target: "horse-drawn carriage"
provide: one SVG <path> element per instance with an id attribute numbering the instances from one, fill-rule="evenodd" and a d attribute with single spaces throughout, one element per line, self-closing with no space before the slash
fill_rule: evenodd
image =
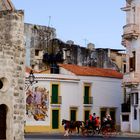
<path id="1" fill-rule="evenodd" d="M 98 135 L 102 135 L 104 137 L 115 136 L 117 133 L 116 129 L 115 124 L 113 121 L 104 123 L 100 126 L 95 124 L 95 122 L 93 121 L 89 121 L 88 119 L 88 122 L 84 124 L 85 125 L 81 127 L 81 132 L 83 136 L 94 136 L 95 134 Z"/>
<path id="2" fill-rule="evenodd" d="M 77 129 L 77 134 L 80 134 L 80 131 L 82 135 L 85 136 L 94 136 L 95 134 L 100 135 L 102 135 L 104 137 L 115 136 L 117 133 L 115 126 L 112 122 L 112 124 L 110 123 L 103 124 L 102 126 L 97 126 L 94 121 L 89 121 L 89 120 L 85 122 L 83 121 L 72 121 L 64 120 L 63 118 L 62 123 L 63 126 L 64 124 L 65 133 L 66 131 L 65 136 L 68 136 L 70 132 L 71 133 L 76 132 Z"/>

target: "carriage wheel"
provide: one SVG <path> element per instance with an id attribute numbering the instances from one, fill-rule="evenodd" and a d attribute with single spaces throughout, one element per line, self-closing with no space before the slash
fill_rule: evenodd
<path id="1" fill-rule="evenodd" d="M 102 134 L 104 138 L 109 138 L 111 135 L 111 129 L 107 127 L 106 127 L 102 129 Z"/>
<path id="2" fill-rule="evenodd" d="M 117 132 L 115 128 L 111 128 L 111 135 L 113 136 L 117 136 Z"/>
<path id="3" fill-rule="evenodd" d="M 82 134 L 84 136 L 88 136 L 88 130 L 84 128 L 83 127 Z"/>
<path id="4" fill-rule="evenodd" d="M 92 128 L 91 128 L 89 129 L 88 130 L 88 136 L 93 136 L 94 134 L 94 132 Z"/>

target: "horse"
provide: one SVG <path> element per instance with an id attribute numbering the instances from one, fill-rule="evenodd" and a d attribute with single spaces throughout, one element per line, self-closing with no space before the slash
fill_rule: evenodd
<path id="1" fill-rule="evenodd" d="M 80 127 L 82 126 L 82 122 L 84 121 L 71 121 L 63 119 L 62 121 L 62 125 L 64 125 L 65 132 L 67 129 L 69 134 L 70 131 L 72 134 L 72 131 L 76 131 L 77 128 L 77 133 L 79 134 Z"/>

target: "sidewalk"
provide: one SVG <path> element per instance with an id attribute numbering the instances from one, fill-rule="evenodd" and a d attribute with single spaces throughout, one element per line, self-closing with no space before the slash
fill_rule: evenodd
<path id="1" fill-rule="evenodd" d="M 118 136 L 127 137 L 136 137 L 140 138 L 140 133 L 136 133 L 128 132 L 120 132 Z"/>

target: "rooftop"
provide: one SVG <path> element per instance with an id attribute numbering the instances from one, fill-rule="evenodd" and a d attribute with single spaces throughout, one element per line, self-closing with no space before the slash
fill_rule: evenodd
<path id="1" fill-rule="evenodd" d="M 78 76 L 94 76 L 103 77 L 114 78 L 121 79 L 123 78 L 123 74 L 118 72 L 115 70 L 110 69 L 106 69 L 94 67 L 81 66 L 70 64 L 59 64 L 59 67 L 61 67 L 73 73 Z M 46 70 L 39 71 L 33 70 L 34 73 L 39 74 L 50 74 L 50 70 L 48 69 Z M 32 68 L 26 67 L 26 73 L 30 73 L 31 69 Z"/>
<path id="2" fill-rule="evenodd" d="M 95 76 L 104 77 L 115 78 L 122 79 L 123 77 L 124 76 L 120 73 L 114 70 L 110 69 L 106 69 L 94 67 L 90 67 L 82 66 L 67 64 L 59 64 L 59 66 L 64 68 L 65 69 L 66 69 L 71 72 L 75 74 L 75 75 L 84 76 Z"/>

